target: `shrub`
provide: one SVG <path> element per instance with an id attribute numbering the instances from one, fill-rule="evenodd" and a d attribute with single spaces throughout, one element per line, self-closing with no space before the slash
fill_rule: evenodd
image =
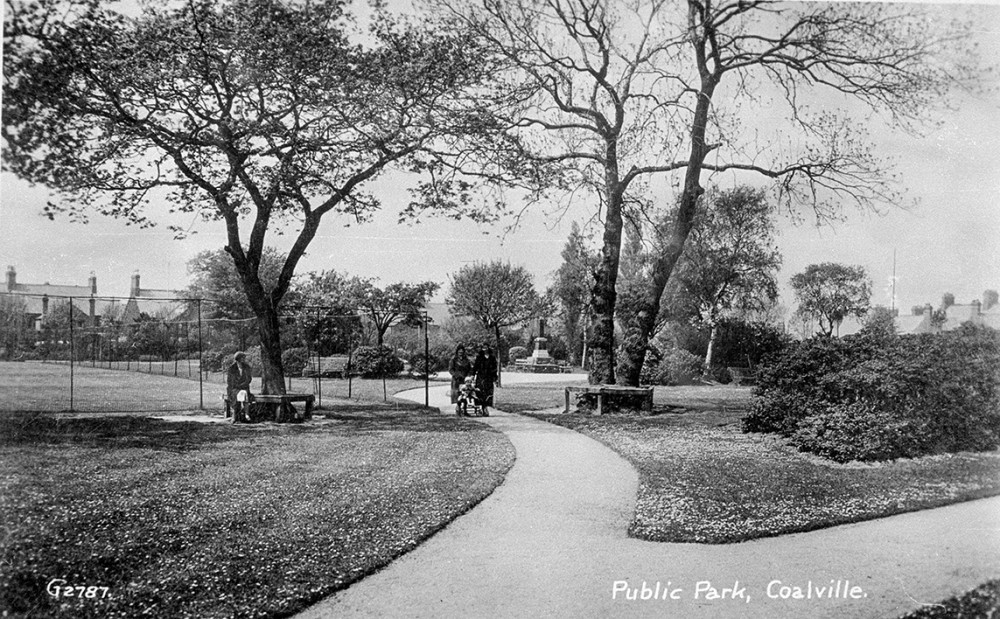
<path id="1" fill-rule="evenodd" d="M 529 355 L 527 348 L 522 346 L 514 346 L 509 349 L 508 354 L 510 361 L 513 362 L 517 360 L 527 358 Z"/>
<path id="2" fill-rule="evenodd" d="M 380 347 L 374 346 L 361 346 L 354 351 L 351 371 L 365 378 L 377 378 L 394 376 L 403 370 L 403 363 L 391 348 L 384 346 Z"/>
<path id="3" fill-rule="evenodd" d="M 227 346 L 222 348 L 205 351 L 202 355 L 202 366 L 204 370 L 216 372 L 226 371 L 232 362 L 232 355 L 238 350 L 232 346 Z"/>
<path id="4" fill-rule="evenodd" d="M 640 379 L 643 384 L 666 385 L 672 385 L 691 384 L 696 377 L 701 375 L 703 364 L 700 358 L 684 349 L 678 348 L 670 348 L 663 354 L 651 350 L 644 365 Z"/>
<path id="5" fill-rule="evenodd" d="M 285 372 L 289 375 L 301 375 L 308 365 L 309 361 L 309 350 L 303 347 L 287 348 L 282 354 L 282 364 Z"/>
<path id="6" fill-rule="evenodd" d="M 743 420 L 743 431 L 780 433 L 801 449 L 829 457 L 838 461 L 887 459 L 966 450 L 990 450 L 1000 445 L 1000 334 L 994 330 L 969 324 L 949 333 L 898 336 L 886 329 L 872 328 L 846 338 L 816 338 L 792 346 L 774 362 L 762 368 L 749 414 Z"/>
<path id="7" fill-rule="evenodd" d="M 411 375 L 418 377 L 425 377 L 428 373 L 426 366 L 429 366 L 431 374 L 443 371 L 447 369 L 447 364 L 434 355 L 429 353 L 426 357 L 423 351 L 410 356 L 409 361 Z"/>

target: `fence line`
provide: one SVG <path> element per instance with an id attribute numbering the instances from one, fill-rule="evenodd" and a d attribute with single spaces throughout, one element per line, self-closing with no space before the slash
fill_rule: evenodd
<path id="1" fill-rule="evenodd" d="M 0 292 L 0 360 L 38 362 L 51 370 L 41 370 L 38 364 L 5 364 L 0 374 L 0 408 L 22 408 L 22 402 L 34 402 L 38 410 L 109 411 L 205 409 L 205 383 L 217 384 L 210 376 L 217 371 L 223 385 L 226 360 L 237 350 L 253 349 L 258 339 L 255 318 L 203 317 L 203 306 L 218 306 L 214 301 L 196 298 L 129 298 L 106 296 L 43 295 L 38 293 Z M 286 368 L 286 389 L 303 386 L 301 380 L 293 380 L 295 373 L 311 379 L 313 392 L 322 406 L 323 380 L 336 373 L 330 361 L 346 354 L 348 365 L 340 370 L 348 377 L 348 398 L 352 395 L 351 363 L 364 326 L 362 316 L 329 306 L 297 306 L 283 311 L 279 317 L 284 355 L 293 354 Z M 429 341 L 426 315 L 423 311 L 425 406 L 429 404 Z M 197 392 L 178 384 L 170 385 L 143 375 L 197 380 Z M 58 367 L 68 366 L 68 405 L 56 395 L 67 390 L 58 386 Z"/>

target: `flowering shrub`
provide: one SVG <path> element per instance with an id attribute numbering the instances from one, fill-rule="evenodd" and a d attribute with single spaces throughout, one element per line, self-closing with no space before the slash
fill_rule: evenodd
<path id="1" fill-rule="evenodd" d="M 817 338 L 793 345 L 777 360 L 761 369 L 751 410 L 743 420 L 744 432 L 774 432 L 788 437 L 798 448 L 838 460 L 879 460 L 967 450 L 990 450 L 1000 445 L 1000 334 L 992 329 L 966 324 L 954 332 L 900 336 L 880 330 L 863 330 L 859 335 L 842 338 Z"/>

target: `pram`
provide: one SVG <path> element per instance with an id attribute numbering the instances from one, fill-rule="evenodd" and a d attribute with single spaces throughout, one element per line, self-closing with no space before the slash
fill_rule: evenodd
<path id="1" fill-rule="evenodd" d="M 456 414 L 459 416 L 486 416 L 486 411 L 481 402 L 472 377 L 468 377 L 459 389 L 459 393 L 456 404 Z"/>

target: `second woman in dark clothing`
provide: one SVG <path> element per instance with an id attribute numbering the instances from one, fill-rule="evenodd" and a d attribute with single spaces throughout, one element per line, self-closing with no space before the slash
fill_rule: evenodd
<path id="1" fill-rule="evenodd" d="M 494 386 L 497 380 L 498 372 L 498 364 L 496 359 L 493 355 L 491 349 L 487 347 L 482 347 L 479 352 L 473 365 L 473 372 L 476 377 L 476 387 L 483 410 L 484 415 L 488 415 L 488 411 L 487 407 L 493 407 L 494 391 Z"/>
<path id="2" fill-rule="evenodd" d="M 452 404 L 457 404 L 460 389 L 467 376 L 472 375 L 472 366 L 465 352 L 464 346 L 458 345 L 452 358 L 449 364 L 449 372 L 451 375 L 451 400 Z"/>

